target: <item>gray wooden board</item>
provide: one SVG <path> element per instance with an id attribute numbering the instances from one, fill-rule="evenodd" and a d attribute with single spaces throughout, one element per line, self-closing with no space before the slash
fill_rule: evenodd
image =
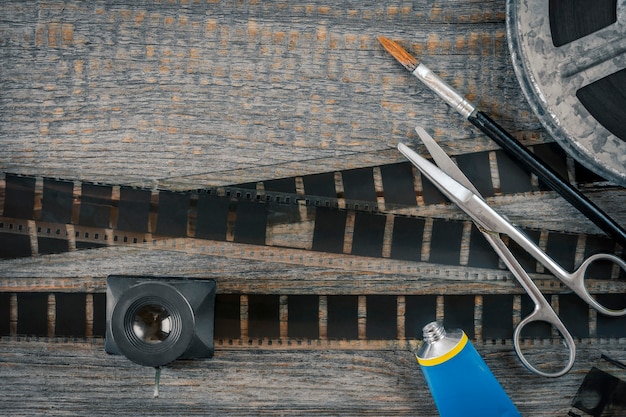
<path id="1" fill-rule="evenodd" d="M 504 1 L 326 2 L 184 1 L 38 2 L 3 1 L 0 10 L 0 172 L 177 190 L 260 181 L 404 161 L 393 147 L 402 140 L 423 151 L 412 129 L 421 123 L 451 156 L 498 148 L 446 106 L 390 57 L 375 40 L 381 34 L 397 41 L 497 120 L 526 145 L 551 142 L 528 106 L 514 76 L 506 44 Z M 161 398 L 152 400 L 153 371 L 105 354 L 101 341 L 77 342 L 15 338 L 0 339 L 0 415 L 112 415 L 117 414 L 252 415 L 437 415 L 413 355 L 404 350 L 333 350 L 219 349 L 213 360 L 176 363 L 163 371 Z M 313 294 L 520 294 L 520 289 L 506 272 L 425 264 L 422 275 L 378 273 L 193 253 L 166 252 L 133 247 L 111 247 L 0 262 L 0 285 L 3 292 L 103 292 L 106 274 L 121 273 L 219 277 L 218 287 L 233 293 Z M 624 361 L 624 340 L 585 340 L 579 343 L 579 355 L 574 370 L 561 379 L 543 379 L 526 372 L 514 356 L 511 344 L 477 346 L 524 415 L 564 415 L 586 372 L 604 351 Z M 495 196 L 491 202 L 521 225 L 582 233 L 598 231 L 552 192 L 534 192 L 509 196 Z M 624 190 L 593 183 L 584 192 L 623 224 Z M 427 206 L 406 214 L 458 219 L 460 213 L 450 206 Z"/>
<path id="2" fill-rule="evenodd" d="M 418 273 L 402 272 L 402 262 L 399 271 L 371 271 L 378 261 L 374 258 L 362 258 L 365 262 L 352 268 L 335 265 L 327 265 L 319 267 L 304 266 L 288 260 L 271 262 L 252 259 L 255 255 L 243 258 L 227 256 L 205 256 L 176 251 L 147 250 L 133 246 L 83 250 L 64 254 L 46 255 L 23 259 L 3 261 L 0 271 L 0 290 L 7 292 L 52 292 L 56 290 L 64 292 L 104 292 L 106 285 L 105 280 L 108 275 L 143 275 L 211 278 L 217 281 L 219 291 L 228 293 L 289 294 L 481 294 L 497 293 L 522 294 L 523 290 L 508 271 L 411 262 Z M 570 293 L 569 289 L 559 284 L 550 274 L 532 274 L 536 281 L 545 293 Z M 589 282 L 589 288 L 598 293 L 623 292 L 626 284 L 620 281 L 595 280 Z M 317 254 L 303 251 L 303 255 L 316 259 Z M 352 258 L 342 254 L 329 259 Z M 329 258 L 322 254 L 318 258 L 324 260 Z M 253 251 L 262 251 L 264 247 L 257 247 Z"/>
<path id="3" fill-rule="evenodd" d="M 284 2 L 271 3 L 191 2 L 37 3 L 3 2 L 0 45 L 2 99 L 0 103 L 0 168 L 7 171 L 113 183 L 174 186 L 192 176 L 199 186 L 241 181 L 250 168 L 259 179 L 302 174 L 301 165 L 320 170 L 317 160 L 330 163 L 337 157 L 356 167 L 363 164 L 372 156 L 411 136 L 415 123 L 424 124 L 449 146 L 463 153 L 478 145 L 493 146 L 409 75 L 381 47 L 375 37 L 382 34 L 399 40 L 514 132 L 531 141 L 545 141 L 540 126 L 524 102 L 509 62 L 504 23 L 504 2 L 428 2 L 409 4 L 398 2 L 360 2 L 341 4 L 316 1 L 305 4 Z M 397 155 L 385 154 L 385 158 L 397 159 Z"/>
<path id="4" fill-rule="evenodd" d="M 404 350 L 390 351 L 244 351 L 218 350 L 213 359 L 176 362 L 162 369 L 159 398 L 153 399 L 154 369 L 136 365 L 121 356 L 106 355 L 101 342 L 32 341 L 3 339 L 0 344 L 1 390 L 0 407 L 4 415 L 20 416 L 47 415 L 215 415 L 365 415 L 388 416 L 404 415 L 437 416 L 436 410 L 422 374 L 412 353 Z M 523 415 L 542 416 L 566 415 L 572 400 L 586 373 L 599 362 L 599 350 L 622 360 L 626 358 L 620 344 L 609 343 L 581 347 L 576 365 L 568 375 L 558 379 L 546 379 L 532 375 L 521 366 L 508 346 L 490 345 L 477 346 L 483 357 Z M 623 369 L 616 376 L 624 378 Z"/>

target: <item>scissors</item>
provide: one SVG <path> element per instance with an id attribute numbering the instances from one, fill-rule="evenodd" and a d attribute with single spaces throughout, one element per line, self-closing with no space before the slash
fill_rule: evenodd
<path id="1" fill-rule="evenodd" d="M 607 308 L 592 297 L 585 286 L 585 276 L 590 264 L 600 260 L 609 261 L 618 265 L 622 270 L 626 271 L 626 262 L 616 255 L 605 253 L 595 254 L 585 259 L 573 273 L 567 271 L 551 258 L 521 231 L 488 205 L 474 186 L 453 161 L 423 128 L 417 126 L 416 130 L 437 165 L 426 160 L 404 144 L 398 144 L 398 150 L 428 178 L 441 192 L 470 216 L 491 246 L 520 283 L 535 304 L 534 310 L 516 326 L 513 337 L 515 350 L 522 364 L 534 373 L 547 377 L 559 377 L 568 372 L 574 364 L 576 353 L 574 339 L 539 289 L 500 237 L 501 233 L 507 235 L 549 270 L 557 278 L 588 304 L 601 313 L 611 316 L 619 316 L 626 315 L 626 308 L 619 310 Z M 537 368 L 525 357 L 521 349 L 521 335 L 523 327 L 533 322 L 546 322 L 558 330 L 562 337 L 569 353 L 567 364 L 562 369 L 552 372 L 547 372 Z"/>

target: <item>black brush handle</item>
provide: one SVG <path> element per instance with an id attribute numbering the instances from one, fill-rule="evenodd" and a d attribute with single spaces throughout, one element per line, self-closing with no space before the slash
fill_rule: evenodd
<path id="1" fill-rule="evenodd" d="M 559 194 L 601 229 L 619 242 L 622 247 L 626 248 L 626 231 L 610 217 L 555 171 L 538 158 L 482 111 L 472 113 L 467 119 L 492 139 L 510 155 L 529 171 L 533 173 L 549 187 Z"/>

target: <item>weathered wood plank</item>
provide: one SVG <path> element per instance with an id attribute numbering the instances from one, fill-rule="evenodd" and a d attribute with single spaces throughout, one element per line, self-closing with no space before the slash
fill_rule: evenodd
<path id="1" fill-rule="evenodd" d="M 443 293 L 458 294 L 502 293 L 519 294 L 524 292 L 508 271 L 413 262 L 398 262 L 398 271 L 369 272 L 369 265 L 375 268 L 379 260 L 345 255 L 334 256 L 303 251 L 300 255 L 315 260 L 335 259 L 338 265 L 319 267 L 299 265 L 297 261 L 280 261 L 254 260 L 255 253 L 262 252 L 264 248 L 241 244 L 242 252 L 249 251 L 250 256 L 206 256 L 178 251 L 147 250 L 132 246 L 101 248 L 54 255 L 46 255 L 29 258 L 3 261 L 0 273 L 0 291 L 8 292 L 60 290 L 74 292 L 103 292 L 105 288 L 105 278 L 109 275 L 163 275 L 212 278 L 217 280 L 220 291 L 230 293 L 333 294 L 433 294 Z M 599 293 L 624 291 L 625 282 L 613 280 L 589 280 L 589 289 Z M 549 293 L 570 292 L 549 275 L 532 274 L 541 289 Z M 401 264 L 406 264 L 409 272 L 402 272 Z M 363 260 L 363 265 L 351 263 Z M 288 254 L 289 249 L 280 249 Z M 343 261 L 348 267 L 340 266 Z"/>
<path id="2" fill-rule="evenodd" d="M 509 63 L 504 28 L 504 2 L 490 2 L 478 4 L 444 3 L 359 2 L 358 8 L 317 1 L 306 4 L 283 2 L 270 6 L 257 3 L 111 3 L 106 5 L 4 2 L 0 53 L 3 64 L 2 90 L 0 167 L 6 171 L 124 184 L 177 186 L 193 177 L 202 186 L 301 174 L 300 165 L 319 168 L 317 159 L 330 163 L 343 156 L 346 166 L 362 166 L 377 152 L 385 152 L 397 142 L 413 136 L 414 123 L 427 124 L 436 137 L 460 151 L 491 145 L 399 67 L 376 42 L 379 33 L 401 40 L 455 85 L 514 131 L 534 142 L 546 140 L 535 118 L 525 104 Z"/>
<path id="3" fill-rule="evenodd" d="M 133 364 L 123 357 L 106 355 L 101 343 L 49 343 L 33 341 L 15 341 L 3 339 L 0 343 L 1 389 L 0 407 L 3 413 L 17 416 L 48 415 L 114 415 L 118 414 L 183 415 L 389 415 L 437 415 L 426 384 L 412 354 L 407 351 L 311 351 L 307 352 L 269 351 L 240 351 L 218 350 L 214 358 L 209 360 L 179 361 L 163 369 L 161 376 L 160 398 L 153 399 L 154 370 Z M 581 346 L 575 369 L 560 379 L 547 379 L 534 376 L 522 367 L 507 346 L 477 345 L 479 351 L 523 415 L 543 416 L 566 415 L 574 395 L 588 370 L 598 362 L 600 350 L 624 361 L 623 343 Z M 545 351 L 545 347 L 536 347 L 537 352 Z M 618 377 L 626 377 L 622 369 Z"/>

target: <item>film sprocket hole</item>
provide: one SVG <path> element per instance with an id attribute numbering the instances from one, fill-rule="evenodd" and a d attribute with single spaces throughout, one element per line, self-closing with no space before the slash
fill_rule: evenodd
<path id="1" fill-rule="evenodd" d="M 214 350 L 214 312 L 216 289 L 215 280 L 207 279 L 111 275 L 107 279 L 106 334 L 105 351 L 112 354 L 122 354 L 135 363 L 146 366 L 159 367 L 179 359 L 212 358 Z"/>

